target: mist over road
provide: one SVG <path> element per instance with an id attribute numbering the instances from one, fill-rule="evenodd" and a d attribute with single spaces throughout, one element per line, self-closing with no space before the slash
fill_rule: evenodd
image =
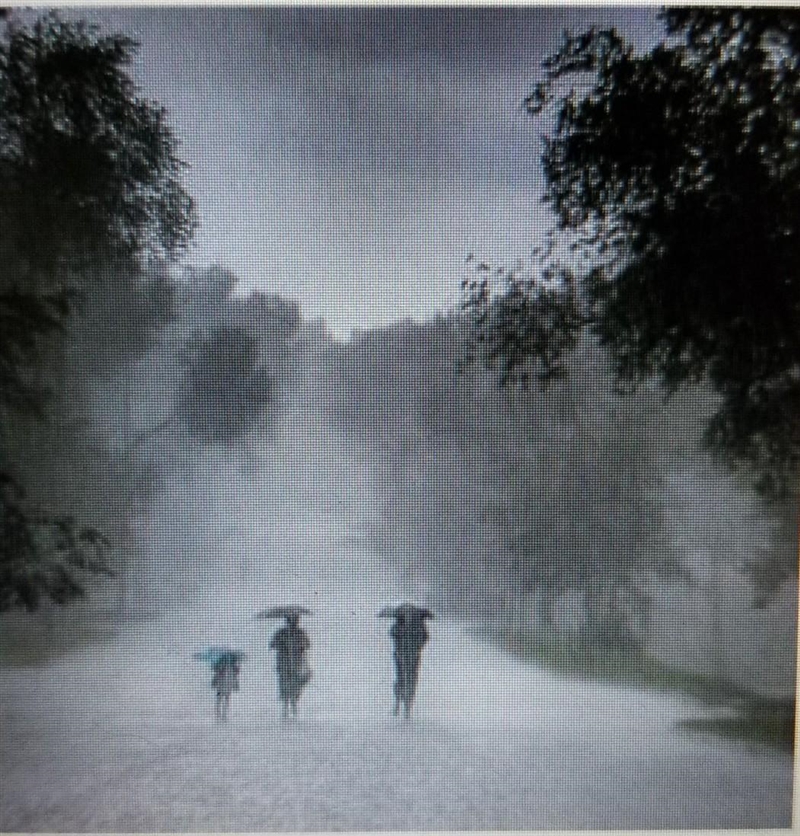
<path id="1" fill-rule="evenodd" d="M 793 758 L 765 744 L 788 747 L 796 678 L 798 441 L 792 410 L 800 394 L 796 275 L 800 236 L 791 208 L 800 189 L 797 21 L 781 13 L 665 14 L 641 10 L 309 10 L 224 10 L 47 14 L 2 8 L 0 31 L 0 344 L 0 831 L 404 831 L 789 827 Z M 435 611 L 411 722 L 392 717 L 392 651 L 380 608 L 405 600 Z M 281 625 L 254 618 L 259 609 L 292 604 L 307 607 L 313 675 L 294 720 L 282 722 L 269 637 Z M 227 723 L 216 723 L 210 671 L 197 651 L 222 643 L 243 650 L 244 668 Z M 598 671 L 617 658 L 641 688 L 600 684 Z M 509 655 L 485 636 L 502 631 L 542 665 Z M 544 662 L 562 652 L 586 679 L 559 677 Z M 676 691 L 680 685 L 713 695 L 713 708 Z M 683 113 L 698 123 L 675 153 Z M 698 728 L 748 736 L 748 743 L 697 734 Z M 722 166 L 733 146 L 744 167 Z"/>
<path id="2" fill-rule="evenodd" d="M 0 825 L 4 831 L 340 830 L 786 827 L 790 825 L 791 756 L 688 734 L 676 729 L 675 722 L 701 710 L 685 698 L 572 682 L 523 664 L 475 638 L 462 624 L 447 620 L 433 622 L 414 719 L 409 724 L 390 716 L 392 669 L 387 623 L 374 618 L 376 601 L 355 589 L 351 601 L 317 601 L 317 614 L 308 621 L 315 675 L 303 699 L 298 721 L 281 722 L 265 623 L 232 616 L 225 638 L 250 652 L 228 724 L 214 724 L 209 672 L 191 659 L 191 652 L 209 639 L 207 611 L 186 610 L 161 620 L 132 624 L 113 644 L 82 650 L 41 669 L 4 669 L 0 677 L 4 734 L 0 743 Z"/>
<path id="3" fill-rule="evenodd" d="M 147 532 L 151 561 L 137 570 L 151 582 L 136 592 L 147 604 L 161 593 L 162 617 L 123 622 L 114 641 L 78 649 L 45 666 L 0 668 L 0 828 L 4 831 L 255 831 L 580 829 L 788 827 L 791 813 L 792 759 L 787 754 L 684 732 L 675 725 L 683 718 L 702 716 L 706 709 L 686 697 L 569 680 L 517 660 L 476 636 L 466 623 L 444 616 L 431 622 L 414 717 L 407 723 L 391 716 L 393 671 L 388 621 L 375 617 L 379 607 L 408 598 L 423 602 L 425 592 L 366 545 L 365 526 L 376 513 L 370 458 L 323 440 L 299 422 L 258 456 L 217 458 L 195 477 L 190 491 L 178 486 L 152 515 Z M 302 603 L 315 611 L 307 620 L 314 677 L 303 696 L 298 721 L 281 722 L 269 637 L 280 624 L 253 619 L 255 611 L 278 603 Z M 210 671 L 191 657 L 206 644 L 230 644 L 248 652 L 228 724 L 215 724 Z"/>

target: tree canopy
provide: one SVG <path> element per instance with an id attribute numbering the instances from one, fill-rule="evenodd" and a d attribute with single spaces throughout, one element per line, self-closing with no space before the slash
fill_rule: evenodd
<path id="1" fill-rule="evenodd" d="M 11 22 L 0 40 L 0 251 L 3 267 L 0 277 L 0 331 L 3 342 L 2 390 L 19 402 L 31 389 L 24 373 L 26 360 L 32 360 L 37 337 L 57 330 L 80 297 L 111 275 L 119 282 L 151 258 L 171 259 L 180 252 L 193 233 L 195 222 L 192 200 L 181 184 L 184 165 L 177 155 L 177 144 L 162 107 L 141 97 L 128 72 L 137 44 L 123 35 L 103 36 L 83 22 L 67 22 L 50 13 L 29 26 Z"/>
<path id="2" fill-rule="evenodd" d="M 272 399 L 274 382 L 267 369 L 259 364 L 260 354 L 258 339 L 243 328 L 221 326 L 207 339 L 197 339 L 190 348 L 191 358 L 189 363 L 187 384 L 179 405 L 179 412 L 190 433 L 201 440 L 212 442 L 231 441 L 241 436 L 255 421 Z"/>
<path id="3" fill-rule="evenodd" d="M 669 395 L 688 382 L 707 381 L 719 395 L 719 406 L 707 427 L 706 442 L 732 462 L 748 465 L 760 490 L 773 497 L 795 492 L 800 451 L 800 175 L 800 15 L 790 9 L 691 8 L 663 11 L 664 36 L 655 47 L 641 54 L 614 28 L 566 36 L 560 49 L 543 63 L 544 77 L 526 101 L 529 112 L 551 126 L 542 141 L 547 200 L 557 219 L 547 245 L 538 251 L 534 271 L 501 271 L 498 281 L 481 269 L 465 282 L 465 307 L 487 360 L 499 365 L 505 380 L 533 375 L 545 381 L 562 372 L 565 358 L 581 330 L 591 330 L 610 353 L 618 381 L 630 385 L 655 377 Z"/>
<path id="4" fill-rule="evenodd" d="M 255 291 L 244 297 L 233 292 L 238 280 L 234 274 L 216 264 L 197 274 L 188 270 L 190 282 L 185 285 L 180 308 L 188 333 L 181 351 L 183 374 L 174 408 L 174 415 L 194 439 L 204 443 L 231 443 L 241 439 L 256 427 L 263 424 L 269 410 L 278 406 L 292 360 L 292 341 L 300 324 L 300 312 L 297 304 L 277 296 Z"/>
<path id="5" fill-rule="evenodd" d="M 11 18 L 0 34 L 0 409 L 4 424 L 0 449 L 0 608 L 20 605 L 34 609 L 43 598 L 63 603 L 82 590 L 79 573 L 107 571 L 101 555 L 108 543 L 99 532 L 66 515 L 40 508 L 23 488 L 25 463 L 18 460 L 11 419 L 34 412 L 41 418 L 54 397 L 47 385 L 61 370 L 47 354 L 86 311 L 90 300 L 116 297 L 129 303 L 144 302 L 149 322 L 160 323 L 169 313 L 158 271 L 180 255 L 195 229 L 193 201 L 182 185 L 184 164 L 177 155 L 177 142 L 161 106 L 140 96 L 129 71 L 138 44 L 121 34 L 105 35 L 83 22 L 64 21 L 53 12 L 28 25 Z M 85 321 L 94 325 L 114 319 L 97 304 Z"/>
<path id="6" fill-rule="evenodd" d="M 73 518 L 66 516 L 56 517 L 32 516 L 24 504 L 23 491 L 7 476 L 0 473 L 0 612 L 20 606 L 32 611 L 36 609 L 44 597 L 63 605 L 84 592 L 77 576 L 78 572 L 113 575 L 104 558 L 104 552 L 109 543 L 105 536 L 94 528 L 78 526 Z"/>

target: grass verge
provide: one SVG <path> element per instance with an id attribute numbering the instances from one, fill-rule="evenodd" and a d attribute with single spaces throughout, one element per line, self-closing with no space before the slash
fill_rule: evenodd
<path id="1" fill-rule="evenodd" d="M 631 651 L 600 648 L 589 644 L 577 637 L 532 630 L 507 628 L 491 631 L 490 638 L 512 654 L 526 661 L 537 663 L 554 672 L 588 681 L 623 684 L 635 687 L 685 693 L 707 705 L 727 709 L 735 715 L 731 717 L 689 719 L 681 722 L 680 727 L 694 733 L 710 733 L 736 740 L 762 744 L 785 751 L 793 752 L 795 732 L 795 699 L 769 699 L 745 689 L 728 680 L 680 668 L 663 662 L 645 651 Z"/>

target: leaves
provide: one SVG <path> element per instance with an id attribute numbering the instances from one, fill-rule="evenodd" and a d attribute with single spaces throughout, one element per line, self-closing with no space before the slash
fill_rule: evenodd
<path id="1" fill-rule="evenodd" d="M 16 287 L 6 292 L 0 292 L 0 388 L 1 398 L 10 406 L 39 414 L 46 392 L 29 378 L 26 372 L 29 363 L 35 355 L 41 338 L 63 330 L 63 322 L 69 306 L 65 293 L 36 294 L 23 292 Z"/>
<path id="2" fill-rule="evenodd" d="M 550 270 L 545 281 L 533 281 L 521 272 L 501 271 L 494 277 L 487 276 L 485 265 L 480 265 L 473 277 L 461 282 L 467 299 L 461 309 L 472 326 L 476 346 L 484 362 L 497 370 L 503 385 L 512 381 L 527 383 L 532 376 L 543 384 L 564 376 L 565 359 L 576 344 L 577 335 L 584 323 L 574 291 L 566 274 Z"/>
<path id="3" fill-rule="evenodd" d="M 53 12 L 28 25 L 10 15 L 0 32 L 0 407 L 11 425 L 21 410 L 47 419 L 45 406 L 61 407 L 47 384 L 57 391 L 65 368 L 61 365 L 77 333 L 94 330 L 86 343 L 111 366 L 112 354 L 146 349 L 151 333 L 171 316 L 171 289 L 165 270 L 187 246 L 197 221 L 190 196 L 183 188 L 184 166 L 163 108 L 141 96 L 129 72 L 138 45 L 125 35 L 105 35 L 83 22 L 64 21 Z M 109 544 L 101 532 L 67 517 L 45 512 L 26 498 L 15 478 L 36 468 L 54 477 L 81 481 L 74 468 L 55 477 L 59 463 L 50 449 L 39 450 L 26 462 L 14 444 L 17 439 L 12 430 L 2 436 L 0 464 L 16 477 L 0 473 L 0 610 L 21 606 L 32 610 L 48 599 L 62 605 L 82 594 L 85 577 L 92 574 L 111 574 L 104 560 Z M 84 357 L 85 374 L 97 369 Z"/>
<path id="4" fill-rule="evenodd" d="M 83 593 L 82 577 L 88 574 L 114 575 L 104 559 L 111 544 L 102 533 L 93 528 L 79 526 L 72 517 L 51 517 L 31 509 L 25 501 L 24 491 L 8 473 L 0 473 L 0 612 L 16 607 L 23 607 L 30 611 L 36 610 L 45 599 L 62 606 Z"/>
<path id="5" fill-rule="evenodd" d="M 667 29 L 662 43 L 640 55 L 612 29 L 567 36 L 558 53 L 544 62 L 545 78 L 526 101 L 532 116 L 553 109 L 555 126 L 544 141 L 543 165 L 547 183 L 546 200 L 557 215 L 555 238 L 570 248 L 573 257 L 565 259 L 556 247 L 526 282 L 515 279 L 491 297 L 480 284 L 467 283 L 465 307 L 492 362 L 503 371 L 538 364 L 543 373 L 572 343 L 576 327 L 592 330 L 611 354 L 619 380 L 635 383 L 654 377 L 669 395 L 688 382 L 708 381 L 723 398 L 706 439 L 732 463 L 750 468 L 759 487 L 775 498 L 796 490 L 799 434 L 795 408 L 800 390 L 800 138 L 800 17 L 792 9 L 673 9 L 662 14 Z M 555 298 L 563 310 L 580 310 L 580 317 L 551 317 L 553 291 L 548 289 L 547 270 L 564 275 Z"/>
<path id="6" fill-rule="evenodd" d="M 127 71 L 138 44 L 123 35 L 102 36 L 87 24 L 66 22 L 53 13 L 40 18 L 32 27 L 12 25 L 0 49 L 0 177 L 13 212 L 3 213 L 4 233 L 31 267 L 37 270 L 63 269 L 69 261 L 85 267 L 101 254 L 106 260 L 145 252 L 167 257 L 181 249 L 189 240 L 195 225 L 192 203 L 181 184 L 184 165 L 177 156 L 176 144 L 163 108 L 140 97 Z"/>

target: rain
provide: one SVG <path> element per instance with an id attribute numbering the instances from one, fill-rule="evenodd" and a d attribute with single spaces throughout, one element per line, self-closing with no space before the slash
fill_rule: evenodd
<path id="1" fill-rule="evenodd" d="M 654 9 L 549 7 L 525 8 L 63 8 L 52 44 L 81 39 L 80 21 L 136 41 L 122 69 L 134 82 L 126 94 L 163 108 L 180 165 L 153 181 L 172 192 L 162 205 L 142 186 L 113 193 L 123 202 L 148 194 L 146 219 L 118 243 L 113 224 L 139 224 L 135 210 L 113 217 L 99 238 L 83 229 L 82 168 L 23 161 L 41 178 L 32 189 L 0 195 L 0 247 L 11 267 L 0 283 L 3 306 L 18 275 L 59 278 L 71 299 L 57 327 L 45 302 L 33 317 L 36 351 L 9 326 L 0 378 L 2 519 L 0 523 L 0 830 L 22 832 L 176 832 L 742 829 L 792 826 L 797 597 L 796 495 L 770 502 L 703 442 L 721 398 L 708 380 L 697 380 L 665 398 L 653 381 L 623 391 L 601 340 L 582 333 L 570 348 L 565 375 L 546 385 L 510 385 L 473 356 L 463 301 L 471 270 L 512 270 L 545 243 L 555 220 L 545 204 L 540 142 L 552 123 L 534 120 L 523 106 L 566 29 L 615 26 L 641 51 L 664 36 Z M 12 9 L 0 18 L 0 47 L 36 27 L 45 10 Z M 18 162 L 17 122 L 0 119 L 0 177 Z M 22 221 L 5 238 L 1 224 L 27 214 L 43 220 L 28 242 Z M 77 147 L 88 158 L 123 134 L 110 131 Z M 0 64 L 2 102 L 22 83 Z M 37 409 L 17 406 L 14 385 Z"/>

